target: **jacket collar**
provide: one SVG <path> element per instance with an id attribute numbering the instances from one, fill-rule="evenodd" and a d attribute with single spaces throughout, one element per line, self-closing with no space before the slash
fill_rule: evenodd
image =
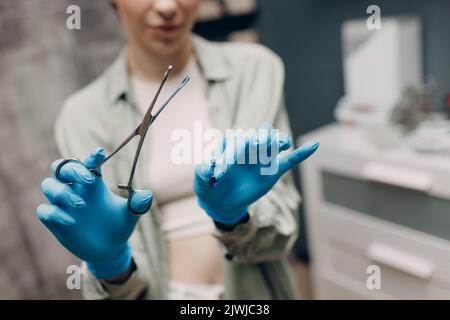
<path id="1" fill-rule="evenodd" d="M 231 75 L 231 69 L 227 60 L 224 54 L 217 45 L 197 35 L 192 34 L 191 37 L 193 44 L 194 55 L 206 80 L 210 83 L 224 81 Z M 110 104 L 114 104 L 121 99 L 127 99 L 130 89 L 126 55 L 126 50 L 122 49 L 118 56 L 105 73 L 107 85 L 107 93 Z"/>
<path id="2" fill-rule="evenodd" d="M 231 72 L 231 68 L 227 60 L 223 51 L 218 45 L 199 36 L 193 34 L 192 37 L 193 44 L 194 54 L 200 66 L 201 70 L 207 81 L 212 82 L 223 81 L 230 77 Z"/>

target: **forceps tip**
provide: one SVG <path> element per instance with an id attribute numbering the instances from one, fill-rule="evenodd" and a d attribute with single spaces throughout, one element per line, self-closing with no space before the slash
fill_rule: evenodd
<path id="1" fill-rule="evenodd" d="M 189 81 L 190 80 L 190 76 L 188 74 L 183 80 L 181 84 L 183 85 Z"/>
<path id="2" fill-rule="evenodd" d="M 168 74 L 172 71 L 173 67 L 172 65 L 169 65 L 167 70 L 166 71 L 164 75 L 164 78 L 167 78 Z"/>

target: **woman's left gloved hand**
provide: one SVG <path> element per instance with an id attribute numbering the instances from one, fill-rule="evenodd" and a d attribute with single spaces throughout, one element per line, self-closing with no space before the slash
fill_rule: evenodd
<path id="1" fill-rule="evenodd" d="M 271 190 L 284 173 L 300 164 L 317 150 L 319 144 L 316 142 L 305 144 L 283 158 L 278 157 L 278 153 L 289 149 L 292 145 L 292 138 L 284 132 L 280 132 L 269 125 L 263 125 L 252 136 L 241 135 L 236 144 L 236 137 L 226 137 L 218 153 L 210 162 L 201 164 L 196 167 L 194 182 L 194 188 L 199 204 L 213 220 L 223 224 L 232 225 L 237 223 L 246 216 L 249 206 Z M 251 162 L 252 154 L 255 161 Z"/>

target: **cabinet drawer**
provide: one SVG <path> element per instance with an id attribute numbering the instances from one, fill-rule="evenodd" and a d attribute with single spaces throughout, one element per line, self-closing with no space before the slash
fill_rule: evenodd
<path id="1" fill-rule="evenodd" d="M 369 290 L 360 281 L 348 276 L 347 274 L 337 272 L 336 270 L 328 269 L 318 280 L 316 288 L 319 288 L 317 298 L 320 299 L 328 299 L 351 300 L 365 300 L 369 299 L 376 300 L 374 299 L 391 300 L 394 298 L 388 295 L 387 295 L 380 290 Z"/>
<path id="2" fill-rule="evenodd" d="M 387 297 L 391 297 L 399 299 L 450 299 L 450 288 L 430 279 L 418 277 L 417 275 L 406 272 L 400 268 L 394 267 L 372 260 L 364 254 L 356 254 L 349 250 L 347 251 L 339 247 L 339 243 L 334 242 L 334 246 L 330 250 L 330 266 L 336 275 L 341 274 L 353 280 L 359 292 L 365 292 L 365 296 L 370 298 Z M 368 267 L 375 264 L 380 268 L 380 289 L 369 289 L 366 284 L 367 280 L 371 275 L 366 272 Z M 328 276 L 329 280 L 333 280 L 333 276 Z"/>
<path id="3" fill-rule="evenodd" d="M 385 184 L 351 178 L 324 171 L 322 175 L 323 201 L 350 209 L 364 215 L 368 215 L 404 226 L 436 236 L 450 241 L 450 201 L 445 199 L 437 198 L 423 192 L 419 192 L 415 190 L 390 186 Z"/>
<path id="4" fill-rule="evenodd" d="M 355 280 L 362 288 L 366 288 L 366 281 L 370 274 L 367 274 L 367 266 L 376 265 L 381 268 L 381 290 L 376 290 L 395 298 L 416 299 L 450 299 L 450 246 L 446 241 L 425 235 L 415 231 L 376 219 L 332 205 L 324 205 L 321 212 L 323 251 L 318 257 L 319 263 L 325 266 L 324 273 L 327 267 L 338 273 L 343 274 Z"/>

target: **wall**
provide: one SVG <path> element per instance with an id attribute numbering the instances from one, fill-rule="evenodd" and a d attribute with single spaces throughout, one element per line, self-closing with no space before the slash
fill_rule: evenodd
<path id="1" fill-rule="evenodd" d="M 66 7 L 74 1 L 36 0 L 1 0 L 0 5 L 0 143 L 1 147 L 0 158 L 0 299 L 45 298 L 80 298 L 80 292 L 66 290 L 66 267 L 78 262 L 57 243 L 34 215 L 38 204 L 45 201 L 39 189 L 41 181 L 50 174 L 49 165 L 58 156 L 53 137 L 53 126 L 56 116 L 65 97 L 88 82 L 101 72 L 117 53 L 121 44 L 117 18 L 105 1 L 80 0 L 76 2 L 83 7 L 82 26 L 93 32 L 70 31 L 65 27 Z"/>

